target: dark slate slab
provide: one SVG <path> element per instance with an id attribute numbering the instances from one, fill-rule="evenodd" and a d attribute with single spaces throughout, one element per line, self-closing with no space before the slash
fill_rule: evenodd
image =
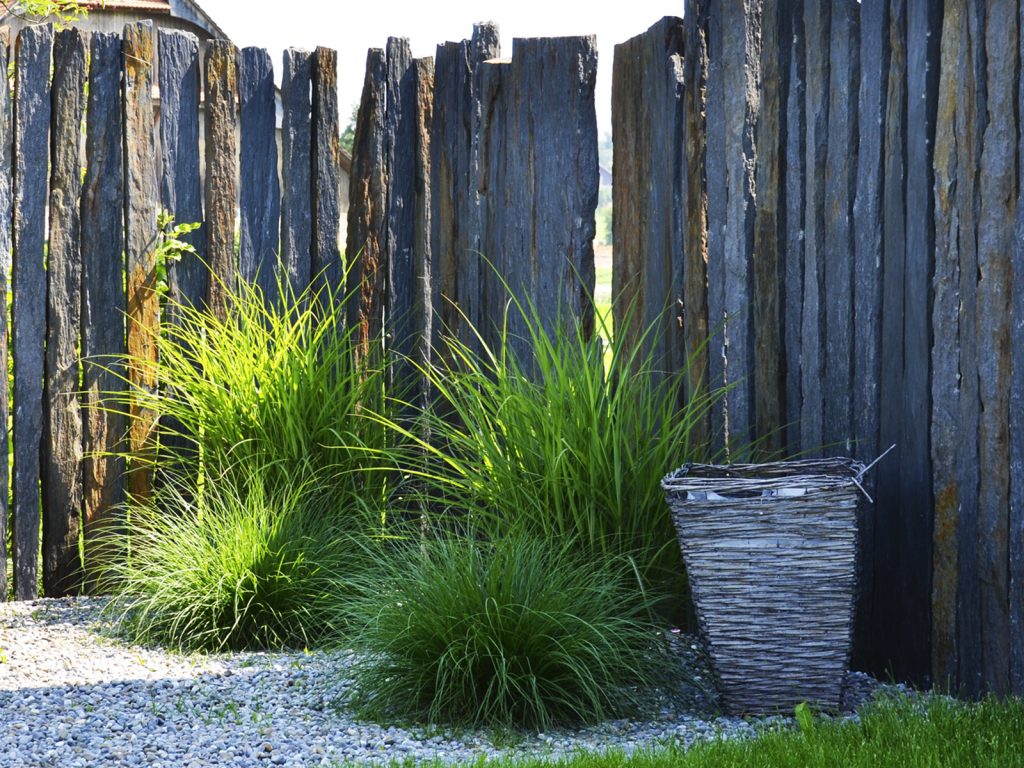
<path id="1" fill-rule="evenodd" d="M 745 446 L 754 436 L 754 367 L 753 258 L 755 211 L 755 134 L 758 123 L 756 94 L 760 78 L 760 64 L 755 51 L 748 44 L 748 38 L 755 39 L 761 35 L 761 1 L 727 2 L 721 5 L 722 41 L 722 83 L 724 95 L 724 147 L 727 185 L 726 225 L 724 235 L 724 281 L 723 294 L 727 345 L 725 366 L 725 382 L 731 389 L 727 396 L 728 428 L 726 439 L 737 447 Z"/>
<path id="2" fill-rule="evenodd" d="M 431 195 L 430 178 L 431 138 L 430 131 L 433 120 L 434 64 L 432 57 L 414 59 L 415 77 L 415 139 L 416 155 L 414 167 L 415 197 L 413 232 L 414 236 L 411 278 L 414 286 L 410 311 L 412 322 L 409 329 L 413 339 L 409 352 L 413 359 L 421 366 L 429 364 L 431 357 L 431 343 L 433 317 L 431 283 Z M 420 379 L 416 384 L 418 397 L 423 398 L 426 394 L 426 383 Z"/>
<path id="3" fill-rule="evenodd" d="M 696 0 L 687 0 L 684 4 L 684 91 L 683 95 L 684 169 L 682 213 L 683 219 L 683 327 L 686 361 L 689 367 L 689 393 L 704 391 L 708 385 L 707 226 L 707 196 L 704 172 L 706 146 L 705 129 L 705 94 L 708 65 L 706 3 Z M 702 443 L 708 438 L 710 423 L 704 418 L 695 426 L 694 439 Z"/>
<path id="4" fill-rule="evenodd" d="M 277 268 L 279 247 L 281 195 L 278 171 L 275 89 L 271 58 L 265 49 L 248 47 L 241 50 L 239 62 L 240 144 L 240 230 L 239 263 L 241 278 L 258 284 L 268 305 L 277 302 Z"/>
<path id="5" fill-rule="evenodd" d="M 616 46 L 613 68 L 613 206 L 616 212 L 613 221 L 613 310 L 615 334 L 631 346 L 643 341 L 645 350 L 658 371 L 670 374 L 683 370 L 685 364 L 682 319 L 684 246 L 682 226 L 684 141 L 683 136 L 683 84 L 682 79 L 683 21 L 676 17 L 664 17 L 644 33 Z"/>
<path id="6" fill-rule="evenodd" d="M 930 685 L 930 616 L 932 504 L 932 490 L 928 423 L 930 408 L 930 288 L 934 247 L 934 189 L 932 155 L 934 145 L 942 10 L 938 4 L 919 1 L 908 3 L 907 114 L 907 229 L 904 313 L 904 362 L 899 519 L 902 524 L 902 541 L 914 554 L 902 560 L 904 587 L 899 591 L 901 624 L 897 632 L 898 674 L 921 685 Z"/>
<path id="7" fill-rule="evenodd" d="M 856 189 L 858 156 L 859 22 L 860 4 L 855 0 L 840 0 L 831 6 L 830 45 L 829 112 L 825 183 L 824 250 L 825 319 L 822 440 L 829 455 L 850 455 L 853 450 L 853 390 L 854 340 L 854 245 L 853 206 Z"/>
<path id="8" fill-rule="evenodd" d="M 481 81 L 482 115 L 492 106 L 504 115 L 480 139 L 481 164 L 486 157 L 489 168 L 480 189 L 487 189 L 483 254 L 494 261 L 513 298 L 534 303 L 544 328 L 552 333 L 560 322 L 567 333 L 578 326 L 584 335 L 592 334 L 594 317 L 591 299 L 594 283 L 593 239 L 598 183 L 596 116 L 594 102 L 594 81 L 596 73 L 596 50 L 593 37 L 515 40 L 511 65 L 483 64 L 480 69 L 499 68 L 489 85 Z M 515 311 L 509 312 L 510 347 L 526 362 L 529 358 L 529 346 L 520 316 Z M 496 326 L 501 322 L 504 301 L 490 302 L 484 288 L 485 305 L 491 314 L 483 323 Z M 500 296 L 504 292 L 493 279 L 492 291 Z"/>
<path id="9" fill-rule="evenodd" d="M 434 347 L 441 348 L 444 336 L 452 336 L 472 346 L 475 340 L 463 321 L 464 317 L 473 325 L 479 325 L 479 197 L 474 146 L 481 115 L 474 74 L 480 62 L 499 57 L 498 32 L 494 24 L 475 25 L 473 39 L 446 43 L 437 47 L 435 62 L 435 81 L 431 135 L 431 259 L 433 323 L 432 334 Z"/>
<path id="10" fill-rule="evenodd" d="M 884 277 L 882 302 L 880 390 L 882 394 L 879 412 L 879 447 L 897 446 L 877 467 L 876 524 L 874 539 L 872 615 L 870 623 L 871 628 L 870 669 L 881 671 L 888 668 L 891 657 L 889 639 L 882 636 L 882 628 L 894 626 L 899 620 L 893 594 L 902 555 L 893 518 L 898 498 L 900 455 L 903 449 L 900 416 L 903 406 L 900 398 L 887 396 L 889 392 L 902 392 L 903 364 L 903 310 L 906 212 L 905 189 L 906 85 L 906 0 L 891 0 L 889 29 L 890 53 L 884 123 L 884 159 L 882 272 Z"/>
<path id="11" fill-rule="evenodd" d="M 12 171 L 12 110 L 8 78 L 0 84 L 0 293 L 6 296 L 11 268 L 11 259 L 13 204 Z M 8 330 L 7 313 L 3 311 L 0 315 L 0 370 L 8 371 Z M 0 492 L 0 541 L 8 542 L 9 499 L 7 492 Z M 0 422 L 8 424 L 10 391 L 7 377 L 3 375 L 0 379 Z M 7 568 L 7 545 L 0 548 L 0 602 L 6 601 L 8 593 Z M 5 72 L 9 63 L 10 35 L 8 27 L 1 27 L 0 32 L 0 69 Z M 5 462 L 0 462 L 0 488 L 6 489 L 10 487 L 9 465 Z M 9 445 L 8 430 L 4 429 L 0 431 L 0 455 L 8 455 Z"/>
<path id="12" fill-rule="evenodd" d="M 973 167 L 969 149 L 961 157 L 956 128 L 958 109 L 973 109 L 973 104 L 959 103 L 962 60 L 966 47 L 967 16 L 965 1 L 955 0 L 946 4 L 943 22 L 934 162 L 935 186 L 935 262 L 932 282 L 933 300 L 932 316 L 931 451 L 934 482 L 933 582 L 932 597 L 932 675 L 942 685 L 955 685 L 958 677 L 957 654 L 957 532 L 960 490 L 958 484 L 957 462 L 960 444 L 965 441 L 959 433 L 960 385 L 960 348 L 963 342 L 959 334 L 960 274 L 960 212 L 957 208 L 958 165 L 962 161 Z"/>
<path id="13" fill-rule="evenodd" d="M 1024 229 L 1024 176 L 1018 175 L 1016 224 L 1013 257 L 1014 273 L 1013 294 L 1014 340 L 1012 350 L 1012 376 L 1010 384 L 1010 474 L 1011 478 L 1009 531 L 1010 609 L 1010 690 L 1014 696 L 1024 696 L 1024 327 Z M 1024 129 L 1019 125 L 1018 158 L 1024 156 Z M 1018 103 L 1024 104 L 1024 78 L 1018 81 L 1019 90 Z M 1018 19 L 1018 36 L 1024 29 L 1024 7 Z M 1019 50 L 1020 60 L 1024 60 L 1024 37 Z"/>
<path id="14" fill-rule="evenodd" d="M 788 66 L 782 41 L 789 37 L 789 29 L 778 0 L 763 0 L 760 24 L 761 33 L 759 110 L 756 127 L 756 163 L 753 249 L 749 255 L 753 295 L 750 309 L 753 325 L 753 432 L 763 441 L 759 448 L 770 455 L 777 455 L 783 446 L 783 419 L 784 395 L 781 303 L 780 296 L 783 286 L 780 278 L 784 255 L 782 238 L 784 214 L 783 162 L 785 150 L 784 116 L 783 107 Z"/>
<path id="15" fill-rule="evenodd" d="M 312 64 L 312 213 L 312 270 L 315 280 L 333 287 L 339 299 L 343 297 L 345 289 L 345 277 L 339 241 L 341 209 L 340 193 L 341 177 L 341 155 L 337 84 L 337 52 L 327 48 L 316 48 Z"/>
<path id="16" fill-rule="evenodd" d="M 45 595 L 55 597 L 78 591 L 81 579 L 79 543 L 82 502 L 82 417 L 79 400 L 79 355 L 81 307 L 80 199 L 81 195 L 83 158 L 80 138 L 85 107 L 86 43 L 83 34 L 75 28 L 56 33 L 53 57 L 51 148 L 46 348 L 44 396 L 42 485 L 43 495 L 43 579 Z"/>
<path id="17" fill-rule="evenodd" d="M 830 50 L 831 0 L 809 0 L 805 6 L 804 19 L 806 63 L 805 86 L 806 99 L 805 134 L 806 157 L 804 169 L 807 181 L 805 191 L 803 295 L 801 354 L 802 396 L 801 419 L 801 447 L 806 456 L 820 456 L 824 447 L 823 416 L 825 365 L 824 343 L 825 339 L 825 218 L 828 205 L 825 186 L 829 116 Z"/>
<path id="18" fill-rule="evenodd" d="M 788 73 L 785 97 L 785 187 L 784 262 L 781 267 L 784 285 L 780 298 L 783 304 L 783 340 L 785 352 L 785 417 L 783 422 L 786 448 L 791 456 L 801 452 L 802 392 L 802 346 L 805 218 L 806 212 L 805 186 L 806 148 L 806 58 L 803 8 L 786 4 L 784 8 L 787 34 L 783 39 L 788 48 Z"/>
<path id="19" fill-rule="evenodd" d="M 52 25 L 26 27 L 18 36 L 15 58 L 14 161 L 14 207 L 12 289 L 12 318 L 14 386 L 14 443 L 13 518 L 14 592 L 16 600 L 34 599 L 37 594 L 40 518 L 40 455 L 42 427 L 44 362 L 44 340 L 46 328 L 46 277 L 44 267 L 46 227 L 48 147 L 51 108 L 49 87 L 53 33 Z"/>
<path id="20" fill-rule="evenodd" d="M 162 208 L 172 214 L 176 223 L 202 223 L 203 217 L 200 147 L 199 143 L 200 87 L 199 44 L 195 34 L 176 30 L 160 29 L 158 33 L 160 108 L 159 126 L 162 152 L 161 164 L 160 203 Z M 209 271 L 204 264 L 206 249 L 206 233 L 201 227 L 183 238 L 197 250 L 197 256 L 184 254 L 180 260 L 167 266 L 168 295 L 171 300 L 167 313 L 170 320 L 176 321 L 175 303 L 200 307 L 206 299 L 209 288 Z"/>
<path id="21" fill-rule="evenodd" d="M 235 250 L 235 227 L 238 194 L 237 175 L 238 170 L 236 128 L 237 122 L 237 48 L 226 40 L 213 40 L 208 43 L 205 54 L 204 81 L 205 105 L 205 161 L 206 165 L 205 192 L 207 255 L 211 273 L 207 302 L 212 311 L 222 318 L 226 312 L 226 289 L 234 283 L 238 271 Z"/>
<path id="22" fill-rule="evenodd" d="M 986 82 L 988 122 L 984 132 L 980 171 L 980 202 L 978 238 L 977 332 L 980 413 L 978 437 L 980 467 L 978 513 L 979 546 L 977 575 L 980 585 L 982 636 L 982 674 L 986 689 L 1000 696 L 1009 693 L 1010 658 L 1009 575 L 1010 406 L 1013 334 L 1013 279 L 1014 223 L 1017 187 L 1016 174 L 1018 86 L 1014 69 L 1005 65 L 1018 54 L 1017 6 L 1009 2 L 995 2 L 986 10 L 985 45 L 988 60 Z M 912 521 L 923 525 L 929 522 L 924 508 Z M 912 232 L 908 226 L 908 258 Z M 908 189 L 908 210 L 913 199 Z M 917 530 L 918 526 L 908 527 L 908 534 Z M 908 332 L 908 357 L 912 351 Z M 921 207 L 927 200 L 914 200 Z M 917 115 L 908 110 L 911 120 Z"/>
<path id="23" fill-rule="evenodd" d="M 124 267 L 123 193 L 124 189 L 121 96 L 122 42 L 120 35 L 109 33 L 92 33 L 90 40 L 90 62 L 86 132 L 86 171 L 83 188 L 81 214 L 82 293 L 83 419 L 84 434 L 83 449 L 84 501 L 83 516 L 86 588 L 94 591 L 101 554 L 102 531 L 112 523 L 116 509 L 124 500 L 123 462 L 121 440 L 126 427 L 124 416 L 114 410 L 101 408 L 107 393 L 118 393 L 125 387 L 116 360 L 125 354 L 124 310 L 125 306 Z"/>
<path id="24" fill-rule="evenodd" d="M 129 367 L 129 376 L 133 389 L 153 392 L 157 386 L 154 367 L 157 360 L 155 337 L 159 333 L 160 309 L 156 286 L 157 276 L 155 246 L 157 239 L 158 194 L 156 172 L 156 132 L 153 94 L 156 41 L 152 23 L 148 21 L 125 25 L 123 37 L 124 69 L 123 91 L 124 111 L 124 131 L 126 294 L 126 339 L 128 355 L 134 364 Z M 155 458 L 155 414 L 137 401 L 130 406 L 128 442 L 133 461 L 127 480 L 128 493 L 134 498 L 145 499 L 152 493 L 152 471 Z"/>
<path id="25" fill-rule="evenodd" d="M 307 51 L 288 49 L 284 51 L 281 87 L 281 97 L 283 109 L 282 139 L 281 259 L 293 292 L 298 295 L 308 287 L 312 276 L 310 259 L 312 230 L 311 191 L 311 55 Z"/>
<path id="26" fill-rule="evenodd" d="M 959 335 L 963 342 L 959 345 L 960 371 L 959 434 L 971 437 L 960 441 L 958 455 L 959 517 L 957 525 L 957 689 L 967 696 L 979 696 L 983 690 L 982 669 L 982 637 L 980 585 L 977 577 L 979 544 L 978 509 L 979 460 L 977 435 L 980 416 L 980 405 L 977 345 L 973 342 L 977 334 L 977 273 L 978 267 L 977 236 L 960 238 Z M 962 153 L 965 172 L 957 174 L 956 203 L 962 232 L 976 233 L 978 225 L 980 182 L 977 171 L 981 163 L 982 140 L 987 119 L 987 105 L 984 85 L 987 66 L 984 43 L 985 10 L 976 3 L 967 3 L 963 63 L 956 102 L 965 106 L 957 111 L 956 129 L 958 153 Z M 933 383 L 938 374 L 933 370 Z"/>
<path id="27" fill-rule="evenodd" d="M 371 341 L 378 338 L 382 331 L 385 276 L 384 262 L 386 198 L 385 108 L 386 104 L 386 58 L 383 49 L 369 49 L 363 87 L 354 138 L 347 232 L 348 286 L 353 293 L 348 304 L 348 322 L 358 336 L 365 353 Z"/>
<path id="28" fill-rule="evenodd" d="M 708 0 L 707 46 L 708 64 L 706 80 L 706 142 L 705 165 L 707 205 L 707 303 L 709 340 L 708 347 L 709 387 L 713 390 L 720 390 L 725 384 L 725 234 L 727 218 L 727 195 L 724 144 L 719 140 L 712 141 L 709 137 L 723 137 L 725 130 L 725 102 L 722 54 L 722 8 L 726 3 L 721 0 Z M 712 450 L 722 450 L 726 431 L 726 414 L 724 399 L 711 413 Z"/>
<path id="29" fill-rule="evenodd" d="M 853 455 L 868 464 L 880 453 L 878 438 L 881 393 L 880 384 L 882 253 L 882 235 L 885 212 L 882 204 L 885 103 L 889 63 L 888 0 L 865 0 L 860 10 L 860 84 L 857 104 L 859 144 L 857 159 L 857 185 L 853 209 L 854 253 L 853 257 L 854 327 L 853 342 L 854 348 L 852 402 Z M 870 566 L 874 558 L 875 512 L 874 505 L 863 505 L 859 516 L 862 567 L 854 639 L 854 664 L 863 668 L 868 662 L 867 651 L 872 632 L 870 622 L 874 569 Z M 865 488 L 873 495 L 876 472 L 871 472 L 864 478 Z"/>

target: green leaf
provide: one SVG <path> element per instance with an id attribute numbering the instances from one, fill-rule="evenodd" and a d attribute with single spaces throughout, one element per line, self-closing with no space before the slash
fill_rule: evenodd
<path id="1" fill-rule="evenodd" d="M 813 716 L 807 701 L 799 703 L 795 708 L 795 717 L 802 733 L 808 734 L 814 729 Z"/>

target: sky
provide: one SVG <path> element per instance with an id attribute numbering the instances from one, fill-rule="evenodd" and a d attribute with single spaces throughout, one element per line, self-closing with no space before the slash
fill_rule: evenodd
<path id="1" fill-rule="evenodd" d="M 438 43 L 470 37 L 474 22 L 493 21 L 499 25 L 503 57 L 511 56 L 512 38 L 596 34 L 599 54 L 596 101 L 599 133 L 610 131 L 611 72 L 614 45 L 642 32 L 665 15 L 682 15 L 683 0 L 627 0 L 613 3 L 545 0 L 521 0 L 517 2 L 467 1 L 363 0 L 355 4 L 333 0 L 197 0 L 202 7 L 239 47 L 253 45 L 268 48 L 278 70 L 284 47 L 308 48 L 327 46 L 338 50 L 339 98 L 344 121 L 361 95 L 367 48 L 384 46 L 389 36 L 409 38 L 414 56 L 433 56 Z"/>

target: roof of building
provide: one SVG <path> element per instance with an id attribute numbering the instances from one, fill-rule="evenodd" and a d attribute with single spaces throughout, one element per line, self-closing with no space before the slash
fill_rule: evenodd
<path id="1" fill-rule="evenodd" d="M 170 0 L 97 0 L 93 2 L 82 3 L 90 12 L 99 10 L 118 11 L 138 11 L 161 14 L 171 14 Z"/>

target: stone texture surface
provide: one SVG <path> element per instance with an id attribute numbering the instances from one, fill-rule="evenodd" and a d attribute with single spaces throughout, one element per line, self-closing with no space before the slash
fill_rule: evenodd
<path id="1" fill-rule="evenodd" d="M 9 284 L 11 269 L 12 223 L 13 215 L 12 154 L 13 136 L 12 127 L 12 107 L 9 78 L 0 83 L 0 293 L 6 295 Z M 0 370 L 8 371 L 8 325 L 7 312 L 0 312 Z M 0 381 L 0 423 L 7 424 L 10 414 L 10 389 L 7 376 L 1 376 Z M 0 547 L 0 603 L 8 598 L 8 546 Z M 9 498 L 8 493 L 0 493 L 0 541 L 8 542 Z M 0 68 L 6 72 L 10 59 L 10 34 L 8 28 L 4 27 L 0 29 Z M 6 462 L 0 462 L 0 488 L 9 488 L 10 468 Z M 10 446 L 8 430 L 3 428 L 0 432 L 0 455 L 7 455 Z"/>
<path id="2" fill-rule="evenodd" d="M 314 280 L 321 285 L 329 285 L 340 301 L 345 295 L 345 277 L 339 240 L 341 212 L 340 208 L 341 160 L 340 131 L 337 89 L 337 52 L 327 48 L 317 48 L 313 56 L 312 69 L 312 132 L 311 136 L 312 166 L 312 272 Z"/>
<path id="3" fill-rule="evenodd" d="M 281 197 L 278 164 L 275 91 L 273 67 L 269 54 L 262 48 L 247 47 L 241 50 L 239 61 L 240 159 L 240 212 L 239 270 L 242 278 L 258 284 L 268 305 L 277 302 L 277 270 L 279 246 Z"/>
<path id="4" fill-rule="evenodd" d="M 122 39 L 119 34 L 93 33 L 90 40 L 90 62 L 86 132 L 86 173 L 83 187 L 81 220 L 82 284 L 82 338 L 84 410 L 83 475 L 84 496 L 83 517 L 86 589 L 95 589 L 102 533 L 113 521 L 116 508 L 124 500 L 124 467 L 122 438 L 127 424 L 122 414 L 101 407 L 106 396 L 112 396 L 124 389 L 123 370 L 114 361 L 126 352 L 123 314 L 125 309 L 123 202 L 124 179 L 121 104 Z"/>
<path id="5" fill-rule="evenodd" d="M 46 276 L 44 268 L 46 231 L 47 177 L 51 107 L 49 90 L 53 33 L 52 25 L 27 27 L 17 37 L 15 59 L 13 263 L 12 268 L 12 318 L 14 389 L 13 435 L 14 439 L 13 518 L 14 595 L 18 599 L 31 599 L 37 595 L 40 535 L 40 475 L 46 318 Z"/>
<path id="6" fill-rule="evenodd" d="M 281 98 L 283 107 L 282 136 L 281 260 L 293 292 L 297 295 L 307 288 L 311 279 L 312 196 L 311 179 L 311 55 L 307 51 L 288 49 L 284 51 L 281 87 Z"/>
<path id="7" fill-rule="evenodd" d="M 70 29 L 56 33 L 53 56 L 50 192 L 49 207 L 49 246 L 47 258 L 47 317 L 42 481 L 43 501 L 43 583 L 46 596 L 60 596 L 76 590 L 82 577 L 79 551 L 80 521 L 82 509 L 82 417 L 79 399 L 79 356 L 82 276 L 80 242 L 80 206 L 83 158 L 80 139 L 85 107 L 86 41 L 80 30 Z"/>
<path id="8" fill-rule="evenodd" d="M 234 234 L 237 214 L 238 178 L 236 126 L 237 128 L 237 49 L 227 41 L 210 41 L 206 49 L 204 75 L 205 113 L 205 159 L 206 167 L 205 188 L 207 255 L 211 271 L 207 302 L 211 310 L 221 318 L 226 314 L 226 291 L 236 279 L 237 265 Z"/>

